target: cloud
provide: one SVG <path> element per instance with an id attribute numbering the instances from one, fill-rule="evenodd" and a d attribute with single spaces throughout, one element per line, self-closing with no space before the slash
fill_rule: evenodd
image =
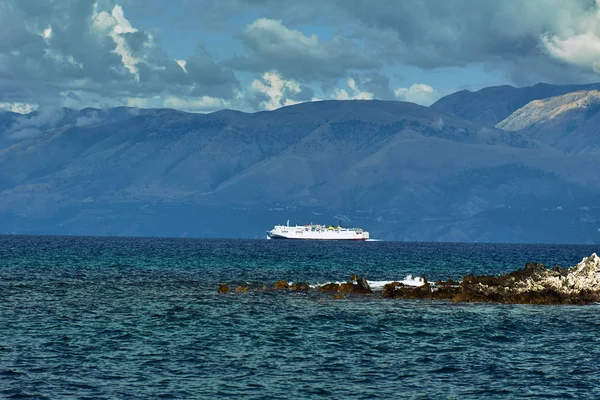
<path id="1" fill-rule="evenodd" d="M 351 40 L 341 36 L 334 36 L 329 42 L 323 42 L 314 34 L 307 35 L 297 30 L 290 29 L 283 25 L 282 21 L 264 18 L 260 18 L 248 25 L 240 37 L 245 46 L 247 55 L 233 57 L 225 64 L 237 69 L 258 72 L 274 69 L 288 77 L 303 82 L 342 78 L 350 71 L 359 70 L 369 70 L 377 67 L 381 64 L 366 51 Z"/>
<path id="2" fill-rule="evenodd" d="M 548 32 L 542 35 L 542 43 L 543 47 L 551 57 L 562 62 L 578 66 L 588 71 L 600 72 L 600 1 L 597 0 L 594 5 L 584 11 L 579 13 L 575 18 L 564 18 L 553 32 Z"/>
<path id="3" fill-rule="evenodd" d="M 81 116 L 76 119 L 75 126 L 80 127 L 87 127 L 96 125 L 102 122 L 102 120 L 97 111 L 93 111 L 85 115 Z"/>
<path id="4" fill-rule="evenodd" d="M 163 96 L 158 95 L 150 97 L 132 97 L 127 100 L 127 106 L 131 107 L 146 108 L 170 108 L 195 113 L 206 113 L 216 111 L 222 109 L 231 107 L 232 103 L 228 100 L 221 98 L 217 98 L 208 96 L 196 97 L 184 96 L 186 97 L 170 96 Z"/>
<path id="5" fill-rule="evenodd" d="M 8 138 L 15 139 L 22 139 L 39 135 L 44 130 L 55 128 L 64 119 L 64 111 L 59 108 L 49 108 L 44 108 L 26 115 L 18 116 L 16 120 L 9 127 L 6 132 Z"/>
<path id="6" fill-rule="evenodd" d="M 394 91 L 395 96 L 399 99 L 403 101 L 407 101 L 426 106 L 428 106 L 432 104 L 441 97 L 439 93 L 434 89 L 430 86 L 425 84 L 414 84 L 407 88 L 399 88 Z"/>
<path id="7" fill-rule="evenodd" d="M 6 103 L 2 102 L 4 103 L 0 103 L 0 110 L 8 111 L 21 114 L 27 114 L 37 109 L 37 106 L 32 104 L 18 102 L 14 103 Z"/>
<path id="8" fill-rule="evenodd" d="M 260 79 L 253 80 L 249 89 L 250 100 L 254 109 L 258 109 L 273 110 L 282 107 L 300 103 L 304 101 L 308 101 L 313 100 L 314 94 L 311 89 L 293 80 L 286 80 L 278 71 L 270 71 L 263 74 Z"/>
<path id="9" fill-rule="evenodd" d="M 277 0 L 234 0 L 181 2 L 171 8 L 158 0 L 65 0 L 54 2 L 39 0 L 5 0 L 0 2 L 0 109 L 30 111 L 38 107 L 62 105 L 75 108 L 132 105 L 178 108 L 195 112 L 207 112 L 219 107 L 249 110 L 271 109 L 317 98 L 356 98 L 401 99 L 428 105 L 440 95 L 429 86 L 418 84 L 397 89 L 399 82 L 429 82 L 445 94 L 450 88 L 440 86 L 439 79 L 429 81 L 425 74 L 466 74 L 474 65 L 485 77 L 476 82 L 527 85 L 543 81 L 551 83 L 580 83 L 600 80 L 600 6 L 593 0 L 539 0 L 517 1 L 445 0 L 379 1 L 375 7 L 370 0 L 281 2 Z M 202 37 L 204 47 L 195 41 Z"/>
<path id="10" fill-rule="evenodd" d="M 333 98 L 337 100 L 371 100 L 375 98 L 374 94 L 366 91 L 361 91 L 357 85 L 354 79 L 350 78 L 347 82 L 349 90 L 344 89 L 340 88 L 334 89 L 333 94 Z"/>
<path id="11" fill-rule="evenodd" d="M 181 98 L 173 96 L 170 96 L 165 99 L 164 103 L 165 107 L 177 109 L 190 112 L 209 112 L 227 108 L 230 103 L 224 99 L 207 96 L 203 96 L 199 98 Z"/>
<path id="12" fill-rule="evenodd" d="M 240 85 L 239 81 L 232 70 L 219 64 L 217 60 L 209 54 L 200 50 L 184 60 L 171 59 L 155 39 L 152 33 L 135 26 L 127 16 L 125 6 L 119 5 L 112 0 L 67 0 L 56 2 L 6 0 L 0 3 L 0 25 L 4 34 L 0 36 L 0 103 L 22 103 L 40 107 L 62 105 L 79 108 L 89 106 L 113 106 L 127 104 L 130 98 L 151 98 L 158 95 L 167 98 L 198 97 L 233 98 Z"/>
<path id="13" fill-rule="evenodd" d="M 563 39 L 556 36 L 544 36 L 543 43 L 546 49 L 551 56 L 559 60 L 592 69 L 596 72 L 600 72 L 600 38 L 591 32 L 576 35 Z"/>
<path id="14" fill-rule="evenodd" d="M 571 45 L 598 37 L 596 22 L 599 7 L 594 0 L 547 0 L 507 1 L 455 0 L 415 0 L 408 2 L 380 0 L 375 7 L 370 0 L 334 0 L 327 2 L 312 0 L 293 3 L 270 0 L 245 1 L 241 0 L 224 0 L 217 3 L 206 0 L 198 0 L 185 6 L 190 18 L 187 25 L 196 24 L 197 15 L 214 30 L 232 30 L 237 15 L 260 15 L 264 17 L 248 24 L 240 36 L 244 50 L 226 63 L 235 69 L 260 73 L 274 68 L 293 80 L 325 86 L 332 85 L 328 80 L 346 80 L 352 75 L 358 83 L 358 76 L 364 73 L 382 73 L 381 67 L 401 69 L 406 66 L 429 70 L 476 65 L 517 85 L 528 85 L 543 81 L 554 83 L 580 83 L 599 80 L 590 58 L 596 58 L 596 45 L 581 45 L 580 57 L 574 54 Z M 391 97 L 389 91 L 386 95 L 364 88 L 378 98 Z M 336 45 L 337 37 L 349 46 Z M 351 64 L 353 56 L 359 64 Z M 142 8 L 145 2 L 136 0 Z"/>

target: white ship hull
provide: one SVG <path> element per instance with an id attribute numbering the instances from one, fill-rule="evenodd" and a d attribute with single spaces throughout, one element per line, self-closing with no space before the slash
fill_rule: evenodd
<path id="1" fill-rule="evenodd" d="M 354 228 L 349 229 L 339 227 L 335 228 L 331 227 L 328 228 L 322 225 L 291 226 L 287 225 L 280 225 L 276 226 L 271 230 L 267 232 L 267 239 L 285 239 L 308 240 L 348 240 L 365 241 L 369 239 L 369 232 Z"/>

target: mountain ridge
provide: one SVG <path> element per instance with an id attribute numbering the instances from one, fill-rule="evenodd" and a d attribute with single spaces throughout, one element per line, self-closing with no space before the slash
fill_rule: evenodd
<path id="1" fill-rule="evenodd" d="M 572 85 L 553 85 L 545 83 L 539 83 L 532 86 L 517 88 L 509 85 L 486 87 L 474 92 L 463 90 L 443 97 L 430 106 L 437 111 L 460 118 L 485 126 L 492 127 L 526 104 L 534 100 L 547 98 L 565 94 L 574 91 L 600 89 L 600 83 Z"/>
<path id="2" fill-rule="evenodd" d="M 121 235 L 261 237 L 266 229 L 289 218 L 300 223 L 321 219 L 342 221 L 371 230 L 372 237 L 390 240 L 463 241 L 594 242 L 598 240 L 600 179 L 594 171 L 599 155 L 591 153 L 583 157 L 539 141 L 524 131 L 513 132 L 496 129 L 415 104 L 403 102 L 353 100 L 312 102 L 256 113 L 223 110 L 208 114 L 195 114 L 166 109 L 91 109 L 63 111 L 63 118 L 52 127 L 38 126 L 40 132 L 0 147 L 0 232 Z"/>

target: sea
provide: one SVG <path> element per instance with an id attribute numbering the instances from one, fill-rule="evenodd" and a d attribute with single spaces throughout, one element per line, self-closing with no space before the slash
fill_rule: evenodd
<path id="1" fill-rule="evenodd" d="M 272 288 L 275 281 L 304 282 L 312 286 L 348 280 L 353 273 L 379 286 L 388 280 L 455 279 L 468 275 L 500 274 L 521 268 L 529 261 L 570 267 L 600 249 L 598 245 L 484 244 L 376 242 L 338 242 L 165 238 L 71 237 L 0 235 L 0 398 L 13 399 L 377 399 L 472 399 L 551 398 L 600 399 L 600 305 L 576 306 L 550 306 L 456 303 L 447 301 L 383 299 L 378 295 L 348 295 L 340 300 L 314 289 L 304 292 L 256 290 L 236 294 L 237 285 Z M 233 293 L 217 294 L 219 283 L 231 286 Z"/>

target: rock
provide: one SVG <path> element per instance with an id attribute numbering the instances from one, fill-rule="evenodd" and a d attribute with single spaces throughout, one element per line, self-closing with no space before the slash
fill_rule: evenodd
<path id="1" fill-rule="evenodd" d="M 539 263 L 527 263 L 524 268 L 497 277 L 489 276 L 476 277 L 472 276 L 463 278 L 461 285 L 461 292 L 454 297 L 453 301 L 468 301 L 497 302 L 517 304 L 587 304 L 600 301 L 600 258 L 594 253 L 589 257 L 585 258 L 577 265 L 567 269 L 556 266 L 550 269 Z"/>
<path id="2" fill-rule="evenodd" d="M 339 285 L 339 292 L 342 293 L 352 293 L 353 291 L 353 284 L 350 282 L 346 282 Z"/>
<path id="3" fill-rule="evenodd" d="M 309 288 L 308 284 L 295 282 L 292 286 L 291 289 L 293 291 L 308 291 L 309 289 Z"/>
<path id="4" fill-rule="evenodd" d="M 366 288 L 361 286 L 358 284 L 354 284 L 351 282 L 342 283 L 339 288 L 339 292 L 341 293 L 362 294 L 369 294 L 373 292 L 365 281 Z"/>
<path id="5" fill-rule="evenodd" d="M 358 280 L 358 276 L 355 274 L 353 274 L 350 278 L 351 281 L 356 281 Z"/>
<path id="6" fill-rule="evenodd" d="M 430 298 L 434 298 L 432 292 L 433 294 L 430 284 L 426 283 L 421 286 L 411 286 L 405 285 L 400 282 L 392 282 L 392 283 L 384 285 L 382 297 L 389 298 L 402 298 L 409 299 Z M 439 293 L 436 298 L 449 298 L 448 296 L 440 297 Z"/>
<path id="7" fill-rule="evenodd" d="M 237 293 L 241 293 L 248 292 L 250 288 L 249 286 L 241 286 L 241 285 L 237 287 L 236 290 Z"/>
<path id="8" fill-rule="evenodd" d="M 460 283 L 451 279 L 449 279 L 446 281 L 439 280 L 435 282 L 435 286 L 448 286 L 446 285 L 456 286 L 460 285 Z"/>
<path id="9" fill-rule="evenodd" d="M 290 288 L 290 287 L 289 283 L 283 280 L 279 280 L 279 281 L 275 283 L 274 288 L 276 290 L 285 290 Z"/>
<path id="10" fill-rule="evenodd" d="M 357 285 L 364 291 L 369 292 L 367 293 L 372 293 L 372 290 L 369 285 L 367 280 L 364 278 L 359 278 L 355 281 L 357 281 Z"/>
<path id="11" fill-rule="evenodd" d="M 564 268 L 559 265 L 553 265 L 551 269 L 552 271 L 557 272 L 562 276 L 566 276 L 568 273 L 568 269 L 566 268 Z"/>
<path id="12" fill-rule="evenodd" d="M 346 297 L 341 293 L 337 293 L 332 296 L 333 299 L 343 299 Z"/>
<path id="13" fill-rule="evenodd" d="M 218 288 L 218 294 L 230 293 L 231 291 L 228 285 L 222 284 L 220 284 Z"/>
<path id="14" fill-rule="evenodd" d="M 480 284 L 490 286 L 497 286 L 499 283 L 498 279 L 493 275 L 479 276 L 468 275 L 468 276 L 463 277 L 461 284 L 466 285 L 475 285 Z"/>
<path id="15" fill-rule="evenodd" d="M 322 292 L 338 292 L 340 288 L 340 285 L 336 283 L 330 283 L 322 286 L 318 289 Z"/>

